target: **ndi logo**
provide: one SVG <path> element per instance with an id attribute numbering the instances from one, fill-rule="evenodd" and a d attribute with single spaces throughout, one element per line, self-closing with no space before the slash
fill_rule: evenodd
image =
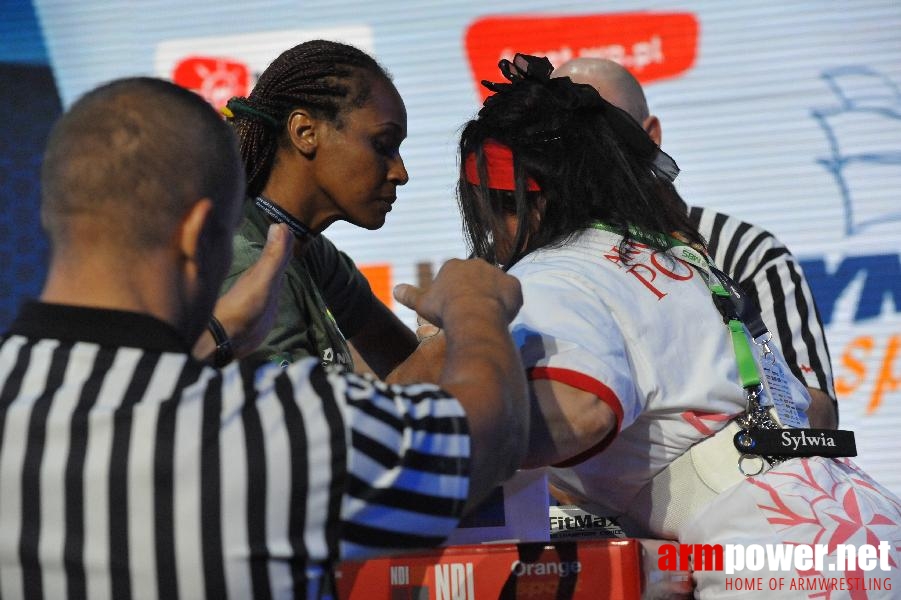
<path id="1" fill-rule="evenodd" d="M 390 583 L 392 586 L 397 585 L 409 585 L 410 581 L 409 566 L 390 566 Z"/>
<path id="2" fill-rule="evenodd" d="M 458 563 L 438 564 L 434 566 L 436 600 L 475 600 L 474 587 L 473 564 L 469 562 L 465 563 Z"/>

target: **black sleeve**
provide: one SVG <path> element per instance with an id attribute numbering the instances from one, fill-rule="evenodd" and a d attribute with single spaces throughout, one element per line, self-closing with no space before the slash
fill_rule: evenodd
<path id="1" fill-rule="evenodd" d="M 324 300 L 345 337 L 352 338 L 367 320 L 376 299 L 365 276 L 358 270 L 350 257 L 336 248 L 333 243 L 323 235 L 319 235 L 311 244 L 305 253 L 303 259 Z"/>

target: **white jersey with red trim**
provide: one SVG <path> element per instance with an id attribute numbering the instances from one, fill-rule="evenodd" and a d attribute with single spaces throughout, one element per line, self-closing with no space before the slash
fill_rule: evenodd
<path id="1" fill-rule="evenodd" d="M 606 506 L 617 512 L 624 510 L 649 479 L 692 445 L 716 431 L 746 406 L 746 394 L 741 386 L 731 338 L 701 272 L 664 251 L 634 242 L 626 261 L 620 251 L 620 235 L 589 228 L 562 247 L 541 249 L 526 256 L 509 271 L 522 283 L 524 303 L 511 328 L 532 379 L 552 379 L 596 394 L 616 412 L 619 429 L 601 456 L 596 456 L 568 469 L 555 469 L 551 478 L 575 495 L 603 499 Z M 805 410 L 809 399 L 803 386 L 792 377 L 792 393 L 798 407 Z"/>
<path id="2" fill-rule="evenodd" d="M 838 544 L 889 544 L 888 564 L 895 570 L 901 562 L 901 502 L 847 459 L 805 458 L 787 460 L 759 476 L 743 478 L 731 469 L 732 457 L 724 467 L 727 482 L 699 502 L 682 501 L 702 479 L 684 477 L 679 467 L 720 430 L 745 407 L 746 397 L 741 385 L 731 337 L 700 271 L 666 253 L 641 244 L 634 244 L 626 261 L 619 250 L 620 236 L 593 228 L 580 233 L 561 247 L 536 250 L 509 270 L 522 284 L 524 304 L 511 327 L 531 379 L 552 379 L 595 394 L 611 407 L 619 420 L 612 440 L 579 457 L 574 466 L 549 468 L 549 479 L 569 496 L 606 516 L 623 516 L 646 531 L 626 531 L 632 535 L 670 536 L 687 544 L 826 544 L 832 557 Z M 747 592 L 731 591 L 724 571 L 694 572 L 699 598 L 738 598 Z M 826 567 L 802 571 L 737 571 L 732 577 L 766 575 L 801 578 L 807 586 L 827 582 L 836 575 Z M 828 599 L 892 598 L 892 590 L 849 590 L 849 579 L 864 573 L 848 570 L 841 591 L 830 590 Z M 644 503 L 648 498 L 665 512 L 678 505 L 674 528 L 654 526 Z M 797 408 L 805 411 L 809 400 L 805 385 L 789 376 L 788 391 Z M 824 597 L 822 591 L 785 588 L 767 598 L 808 599 Z M 706 468 L 694 467 L 699 474 L 717 462 L 698 452 Z M 668 495 L 647 494 L 648 490 L 663 489 Z M 715 476 L 702 482 L 710 486 L 718 483 Z M 776 350 L 777 359 L 786 371 L 784 358 Z"/>

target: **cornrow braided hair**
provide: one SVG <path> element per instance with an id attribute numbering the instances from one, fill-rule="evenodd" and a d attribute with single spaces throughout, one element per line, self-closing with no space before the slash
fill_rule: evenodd
<path id="1" fill-rule="evenodd" d="M 286 124 L 288 115 L 296 108 L 308 109 L 313 117 L 331 121 L 341 128 L 341 118 L 349 109 L 362 107 L 371 95 L 371 77 L 380 77 L 390 81 L 388 72 L 365 52 L 347 44 L 324 40 L 314 40 L 302 43 L 284 52 L 272 62 L 262 74 L 247 98 L 232 98 L 225 113 L 239 136 L 241 153 L 247 172 L 247 197 L 254 198 L 260 194 L 268 181 L 274 162 L 278 145 L 287 139 Z"/>

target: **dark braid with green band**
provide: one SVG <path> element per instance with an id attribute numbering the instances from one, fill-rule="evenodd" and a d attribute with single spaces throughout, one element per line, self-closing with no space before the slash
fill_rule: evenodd
<path id="1" fill-rule="evenodd" d="M 233 119 L 239 116 L 258 119 L 274 128 L 279 127 L 279 121 L 274 117 L 249 105 L 247 98 L 234 97 L 227 102 L 226 108 L 223 112 L 229 119 Z"/>

